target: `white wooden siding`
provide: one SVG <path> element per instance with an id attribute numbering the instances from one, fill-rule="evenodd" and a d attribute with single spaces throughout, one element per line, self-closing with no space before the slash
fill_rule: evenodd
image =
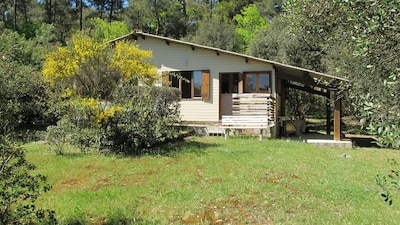
<path id="1" fill-rule="evenodd" d="M 221 53 L 217 54 L 214 50 L 199 48 L 192 49 L 190 45 L 175 43 L 171 42 L 168 44 L 163 40 L 157 38 L 147 37 L 143 40 L 139 35 L 137 42 L 140 48 L 146 50 L 152 50 L 154 58 L 150 61 L 157 66 L 159 72 L 168 71 L 181 71 L 210 70 L 210 100 L 206 101 L 186 99 L 182 99 L 181 104 L 181 115 L 183 120 L 188 121 L 206 121 L 208 122 L 219 121 L 219 73 L 255 71 L 271 71 L 272 81 L 272 91 L 275 92 L 275 75 L 272 64 L 250 60 L 246 64 L 246 60 L 244 57 Z"/>

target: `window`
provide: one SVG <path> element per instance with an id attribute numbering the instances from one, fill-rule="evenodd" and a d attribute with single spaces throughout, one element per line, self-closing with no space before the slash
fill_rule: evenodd
<path id="1" fill-rule="evenodd" d="M 270 73 L 263 72 L 261 73 L 246 73 L 244 76 L 244 92 L 270 92 L 270 87 L 271 89 L 270 82 Z"/>
<path id="2" fill-rule="evenodd" d="M 194 71 L 193 74 L 193 88 L 194 90 L 193 97 L 201 97 L 202 83 L 202 71 Z"/>
<path id="3" fill-rule="evenodd" d="M 174 75 L 164 76 L 163 79 L 163 83 L 173 87 L 179 88 L 181 91 L 181 99 L 196 99 L 209 100 L 209 95 L 210 89 L 209 87 L 210 75 L 209 71 L 203 71 L 197 70 L 199 71 L 187 71 L 173 72 Z"/>
<path id="4" fill-rule="evenodd" d="M 225 94 L 230 93 L 238 93 L 238 89 L 239 75 L 238 73 L 222 73 L 221 72 L 220 77 L 221 93 Z"/>

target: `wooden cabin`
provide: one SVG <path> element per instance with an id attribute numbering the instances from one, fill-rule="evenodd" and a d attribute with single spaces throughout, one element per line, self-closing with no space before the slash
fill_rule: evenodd
<path id="1" fill-rule="evenodd" d="M 151 61 L 157 68 L 160 74 L 167 74 L 157 83 L 179 88 L 181 92 L 181 115 L 183 121 L 194 123 L 218 123 L 224 115 L 232 115 L 246 112 L 245 107 L 238 99 L 247 99 L 252 96 L 259 99 L 249 100 L 252 102 L 263 101 L 256 112 L 248 110 L 247 114 L 262 114 L 267 113 L 272 116 L 276 125 L 272 132 L 272 136 L 280 136 L 279 119 L 284 117 L 285 110 L 286 88 L 293 88 L 324 96 L 334 104 L 334 120 L 335 140 L 340 140 L 340 100 L 338 93 L 340 83 L 347 81 L 341 78 L 318 72 L 281 63 L 211 47 L 136 31 L 111 41 L 111 43 L 120 40 L 129 40 L 134 41 L 138 44 L 140 49 L 152 51 L 154 57 Z M 327 131 L 330 132 L 331 114 L 327 106 Z"/>

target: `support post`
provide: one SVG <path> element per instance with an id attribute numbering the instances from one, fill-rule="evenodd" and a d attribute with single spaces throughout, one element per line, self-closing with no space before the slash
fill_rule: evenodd
<path id="1" fill-rule="evenodd" d="M 280 115 L 277 116 L 285 116 L 286 114 L 286 107 L 287 91 L 287 81 L 283 80 L 280 80 L 280 88 L 281 94 L 280 111 Z"/>
<path id="2" fill-rule="evenodd" d="M 280 122 L 279 117 L 285 117 L 286 115 L 286 107 L 287 91 L 288 87 L 287 86 L 288 82 L 285 80 L 278 79 L 279 85 L 279 89 L 278 94 L 279 92 L 281 96 L 279 104 L 280 108 L 278 109 L 280 110 L 278 115 L 277 125 L 275 129 L 276 129 L 278 133 L 277 136 L 285 136 L 285 121 L 281 120 Z M 277 100 L 279 100 L 278 97 Z"/>
<path id="3" fill-rule="evenodd" d="M 337 92 L 335 92 L 334 95 L 334 140 L 337 141 L 341 140 L 341 97 L 340 99 L 337 95 Z"/>
<path id="4" fill-rule="evenodd" d="M 331 91 L 327 90 L 326 99 L 326 134 L 329 135 L 330 135 L 331 131 L 331 99 L 330 92 Z"/>
<path id="5" fill-rule="evenodd" d="M 243 73 L 239 73 L 238 78 L 238 93 L 240 94 L 244 93 L 244 80 L 243 82 L 244 77 Z"/>

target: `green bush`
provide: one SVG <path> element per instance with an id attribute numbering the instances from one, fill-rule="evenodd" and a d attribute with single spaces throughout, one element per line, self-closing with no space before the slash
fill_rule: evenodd
<path id="1" fill-rule="evenodd" d="M 102 134 L 100 129 L 97 127 L 90 127 L 78 124 L 77 126 L 74 121 L 72 121 L 65 116 L 54 125 L 48 126 L 46 130 L 46 140 L 49 146 L 49 150 L 53 150 L 58 155 L 63 155 L 69 144 L 73 145 L 79 148 L 83 153 L 87 153 L 88 151 L 96 149 L 96 150 L 100 149 L 101 144 L 100 139 Z"/>
<path id="2" fill-rule="evenodd" d="M 1 114 L 0 121 L 1 126 L 0 130 L 4 133 L 19 127 L 32 127 L 40 125 L 46 125 L 52 122 L 52 117 L 46 114 L 47 108 L 45 103 L 47 99 L 47 95 L 45 91 L 46 87 L 45 83 L 39 73 L 40 69 L 40 65 L 43 58 L 40 54 L 43 51 L 31 40 L 27 40 L 22 36 L 15 32 L 5 29 L 0 34 L 0 109 Z"/>
<path id="3" fill-rule="evenodd" d="M 394 159 L 390 159 L 388 160 L 389 168 L 389 173 L 375 176 L 375 180 L 376 184 L 380 187 L 381 191 L 381 195 L 386 203 L 390 205 L 392 205 L 394 197 L 398 197 L 398 195 L 400 188 L 400 170 L 399 166 L 400 164 Z"/>
<path id="4" fill-rule="evenodd" d="M 57 155 L 61 155 L 64 154 L 65 146 L 69 143 L 70 139 L 69 136 L 76 128 L 76 126 L 72 123 L 65 116 L 64 118 L 58 121 L 56 125 L 52 125 L 47 127 L 46 132 L 46 140 L 49 146 L 49 150 L 54 150 Z"/>
<path id="5" fill-rule="evenodd" d="M 1 136 L 0 139 L 0 224 L 35 224 L 39 223 L 46 224 L 56 224 L 57 222 L 52 211 L 37 209 L 35 206 L 35 201 L 41 193 L 49 190 L 50 188 L 46 181 L 46 177 L 40 174 L 32 175 L 32 170 L 35 169 L 34 165 L 26 161 L 24 150 L 14 143 L 12 143 L 5 137 Z"/>
<path id="6" fill-rule="evenodd" d="M 164 142 L 179 138 L 181 134 L 180 119 L 179 115 L 180 109 L 179 101 L 180 97 L 179 90 L 175 88 L 159 87 L 136 86 L 133 84 L 126 84 L 119 89 L 114 96 L 114 103 L 122 105 L 123 110 L 115 114 L 112 120 L 108 122 L 106 127 L 104 127 L 104 138 L 102 141 L 103 147 L 111 150 L 114 152 L 121 152 L 129 154 L 142 154 L 143 150 Z"/>
<path id="7" fill-rule="evenodd" d="M 360 94 L 352 96 L 355 108 L 358 110 L 358 115 L 362 118 L 361 122 L 364 128 L 372 135 L 377 136 L 377 144 L 382 147 L 397 149 L 400 149 L 400 122 L 399 124 L 400 110 L 399 106 L 400 100 L 398 94 L 400 90 L 400 84 L 398 80 L 400 77 L 400 73 L 390 75 L 388 79 L 383 81 L 383 87 L 384 91 L 381 92 L 379 96 L 375 96 L 369 93 L 362 95 Z"/>
<path id="8" fill-rule="evenodd" d="M 102 134 L 100 129 L 87 127 L 88 128 L 82 128 L 78 127 L 75 132 L 70 135 L 70 140 L 72 145 L 78 146 L 80 150 L 84 153 L 86 153 L 92 150 L 96 150 L 100 149 L 101 145 L 100 139 Z"/>

